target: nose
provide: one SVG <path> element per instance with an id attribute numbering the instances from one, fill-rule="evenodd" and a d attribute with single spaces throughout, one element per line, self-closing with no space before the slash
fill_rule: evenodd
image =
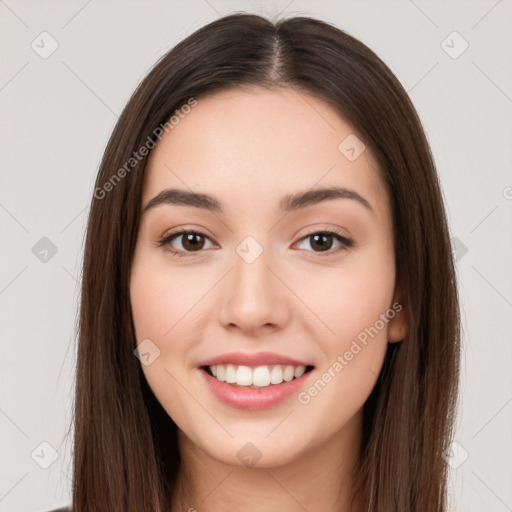
<path id="1" fill-rule="evenodd" d="M 280 277 L 275 258 L 269 249 L 264 251 L 252 261 L 244 256 L 244 252 L 234 252 L 230 262 L 233 268 L 221 283 L 219 294 L 221 298 L 220 321 L 224 327 L 232 329 L 236 327 L 245 332 L 252 332 L 262 329 L 282 329 L 289 319 L 289 309 L 287 305 L 290 293 Z"/>

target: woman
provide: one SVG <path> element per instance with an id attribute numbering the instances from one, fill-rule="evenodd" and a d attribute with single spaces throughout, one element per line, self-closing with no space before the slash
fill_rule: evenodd
<path id="1" fill-rule="evenodd" d="M 349 511 L 446 511 L 448 466 L 444 455 L 450 446 L 456 411 L 459 368 L 459 315 L 456 283 L 444 206 L 433 159 L 420 120 L 404 89 L 386 65 L 364 44 L 326 22 L 300 17 L 273 22 L 257 15 L 237 14 L 218 19 L 186 38 L 160 60 L 137 88 L 117 123 L 102 160 L 91 205 L 84 259 L 74 425 L 73 511 L 267 510 Z"/>

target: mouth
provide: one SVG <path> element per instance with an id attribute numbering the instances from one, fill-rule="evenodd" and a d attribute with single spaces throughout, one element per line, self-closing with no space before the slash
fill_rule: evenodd
<path id="1" fill-rule="evenodd" d="M 205 365 L 200 367 L 200 369 L 218 381 L 228 384 L 235 388 L 258 389 L 275 387 L 283 383 L 298 379 L 313 370 L 315 366 L 307 365 L 270 365 L 250 366 L 230 364 L 217 364 L 215 365 Z"/>

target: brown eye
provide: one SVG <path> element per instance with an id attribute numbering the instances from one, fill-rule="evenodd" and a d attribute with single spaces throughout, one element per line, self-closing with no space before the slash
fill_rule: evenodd
<path id="1" fill-rule="evenodd" d="M 182 235 L 183 237 L 181 243 L 185 250 L 189 251 L 193 251 L 202 249 L 204 245 L 204 240 L 202 235 L 198 233 L 187 233 Z"/>
<path id="2" fill-rule="evenodd" d="M 333 244 L 333 236 L 328 234 L 318 234 L 310 235 L 310 239 L 312 240 L 311 245 L 312 248 L 317 248 L 321 251 L 325 251 L 330 249 Z"/>
<path id="3" fill-rule="evenodd" d="M 210 239 L 206 235 L 197 231 L 181 231 L 169 235 L 159 242 L 159 246 L 165 246 L 168 251 L 179 256 L 187 256 L 187 253 L 201 252 L 201 250 L 205 248 L 205 241 Z"/>
<path id="4" fill-rule="evenodd" d="M 336 231 L 322 231 L 311 233 L 302 238 L 300 242 L 310 240 L 309 245 L 314 252 L 318 253 L 319 256 L 335 254 L 342 250 L 349 248 L 353 246 L 353 241 L 345 237 Z M 339 246 L 335 249 L 331 250 L 335 242 L 338 242 Z"/>

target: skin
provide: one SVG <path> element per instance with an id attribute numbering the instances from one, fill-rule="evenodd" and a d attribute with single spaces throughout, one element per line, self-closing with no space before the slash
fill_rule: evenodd
<path id="1" fill-rule="evenodd" d="M 225 212 L 219 215 L 195 207 L 164 204 L 142 215 L 131 275 L 130 292 L 137 344 L 148 337 L 161 351 L 150 366 L 141 365 L 145 376 L 157 399 L 179 427 L 179 443 L 184 466 L 170 510 L 323 511 L 347 510 L 352 481 L 349 474 L 361 447 L 362 407 L 374 387 L 384 359 L 388 343 L 402 340 L 407 332 L 404 310 L 396 314 L 308 404 L 300 404 L 295 395 L 275 407 L 259 411 L 238 410 L 220 402 L 203 383 L 198 366 L 201 360 L 232 351 L 252 352 L 271 351 L 314 364 L 315 381 L 343 355 L 360 333 L 371 326 L 401 297 L 395 287 L 393 228 L 389 198 L 375 162 L 368 148 L 354 161 L 350 161 L 337 149 L 341 141 L 355 131 L 327 103 L 289 88 L 273 90 L 254 88 L 228 90 L 198 99 L 198 105 L 158 142 L 147 163 L 142 206 L 166 188 L 177 187 L 213 195 L 222 202 Z M 276 207 L 285 194 L 333 185 L 354 189 L 372 205 L 373 213 L 353 199 L 334 199 L 283 215 Z M 189 251 L 185 257 L 176 256 L 157 244 L 164 236 L 182 229 L 195 229 L 205 234 L 202 248 L 194 251 L 182 235 L 170 242 L 174 250 Z M 341 243 L 333 237 L 329 256 L 318 247 L 310 235 L 335 228 L 354 242 L 353 247 L 337 251 Z M 253 236 L 264 250 L 250 265 L 235 250 L 246 236 Z M 254 467 L 246 467 L 236 455 L 247 442 L 253 443 L 263 455 Z"/>

